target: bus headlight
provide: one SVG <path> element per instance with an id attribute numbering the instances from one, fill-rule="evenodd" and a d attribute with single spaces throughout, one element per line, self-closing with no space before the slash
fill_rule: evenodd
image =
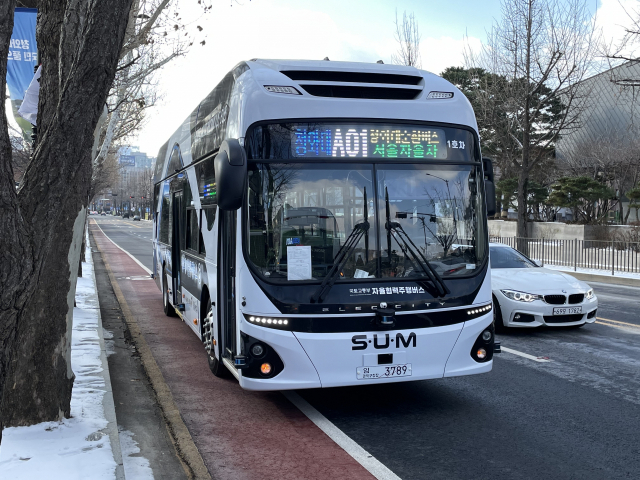
<path id="1" fill-rule="evenodd" d="M 261 344 L 257 343 L 251 347 L 251 353 L 253 356 L 258 358 L 264 355 L 265 351 L 265 349 Z"/>
<path id="2" fill-rule="evenodd" d="M 262 326 L 274 328 L 278 328 L 287 330 L 289 329 L 290 321 L 287 319 L 282 318 L 264 317 L 252 315 L 248 315 L 244 314 L 245 319 L 250 323 Z"/>
<path id="3" fill-rule="evenodd" d="M 527 302 L 531 302 L 535 300 L 540 300 L 542 296 L 523 292 L 508 290 L 500 290 L 507 298 L 518 301 Z"/>

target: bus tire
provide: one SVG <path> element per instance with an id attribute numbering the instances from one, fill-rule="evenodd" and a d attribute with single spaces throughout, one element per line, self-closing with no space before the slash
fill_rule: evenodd
<path id="1" fill-rule="evenodd" d="M 163 302 L 163 307 L 165 315 L 169 317 L 175 317 L 176 315 L 174 308 L 169 302 L 167 285 L 166 284 L 166 272 L 163 267 L 162 276 L 162 280 Z"/>
<path id="2" fill-rule="evenodd" d="M 215 349 L 213 343 L 214 340 L 213 335 L 213 313 L 211 300 L 207 297 L 206 307 L 205 309 L 206 315 L 203 321 L 203 331 L 202 340 L 205 346 L 209 367 L 214 376 L 221 378 L 229 378 L 230 373 L 222 361 L 218 360 L 215 355 Z"/>

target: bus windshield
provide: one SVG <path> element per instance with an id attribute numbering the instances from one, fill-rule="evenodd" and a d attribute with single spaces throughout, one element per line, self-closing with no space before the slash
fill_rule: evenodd
<path id="1" fill-rule="evenodd" d="M 249 168 L 248 216 L 246 232 L 248 259 L 264 278 L 274 281 L 322 281 L 332 267 L 337 256 L 349 253 L 336 281 L 359 279 L 425 279 L 426 271 L 420 264 L 422 258 L 442 277 L 469 275 L 482 264 L 487 254 L 486 236 L 482 217 L 484 202 L 480 186 L 482 179 L 480 168 L 474 165 L 406 164 L 285 163 L 250 163 Z"/>

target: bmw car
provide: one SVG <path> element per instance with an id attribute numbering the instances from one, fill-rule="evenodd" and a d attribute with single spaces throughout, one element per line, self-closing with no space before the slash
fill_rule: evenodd
<path id="1" fill-rule="evenodd" d="M 580 281 L 564 272 L 542 268 L 535 262 L 516 250 L 504 244 L 490 243 L 490 261 L 495 323 L 496 327 L 509 327 L 530 328 L 544 326 L 554 327 L 567 326 L 580 327 L 586 324 L 595 322 L 598 302 L 592 288 L 584 282 Z"/>

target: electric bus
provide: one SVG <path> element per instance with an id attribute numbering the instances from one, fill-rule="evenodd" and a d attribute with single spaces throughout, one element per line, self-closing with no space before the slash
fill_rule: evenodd
<path id="1" fill-rule="evenodd" d="M 214 376 L 234 375 L 243 389 L 278 390 L 410 381 L 490 372 L 495 344 L 488 253 L 487 215 L 496 211 L 491 160 L 481 158 L 477 125 L 470 102 L 457 88 L 437 75 L 411 67 L 348 62 L 268 60 L 256 59 L 238 64 L 193 111 L 159 151 L 154 176 L 153 276 L 162 293 L 165 315 L 180 317 L 202 341 Z"/>

